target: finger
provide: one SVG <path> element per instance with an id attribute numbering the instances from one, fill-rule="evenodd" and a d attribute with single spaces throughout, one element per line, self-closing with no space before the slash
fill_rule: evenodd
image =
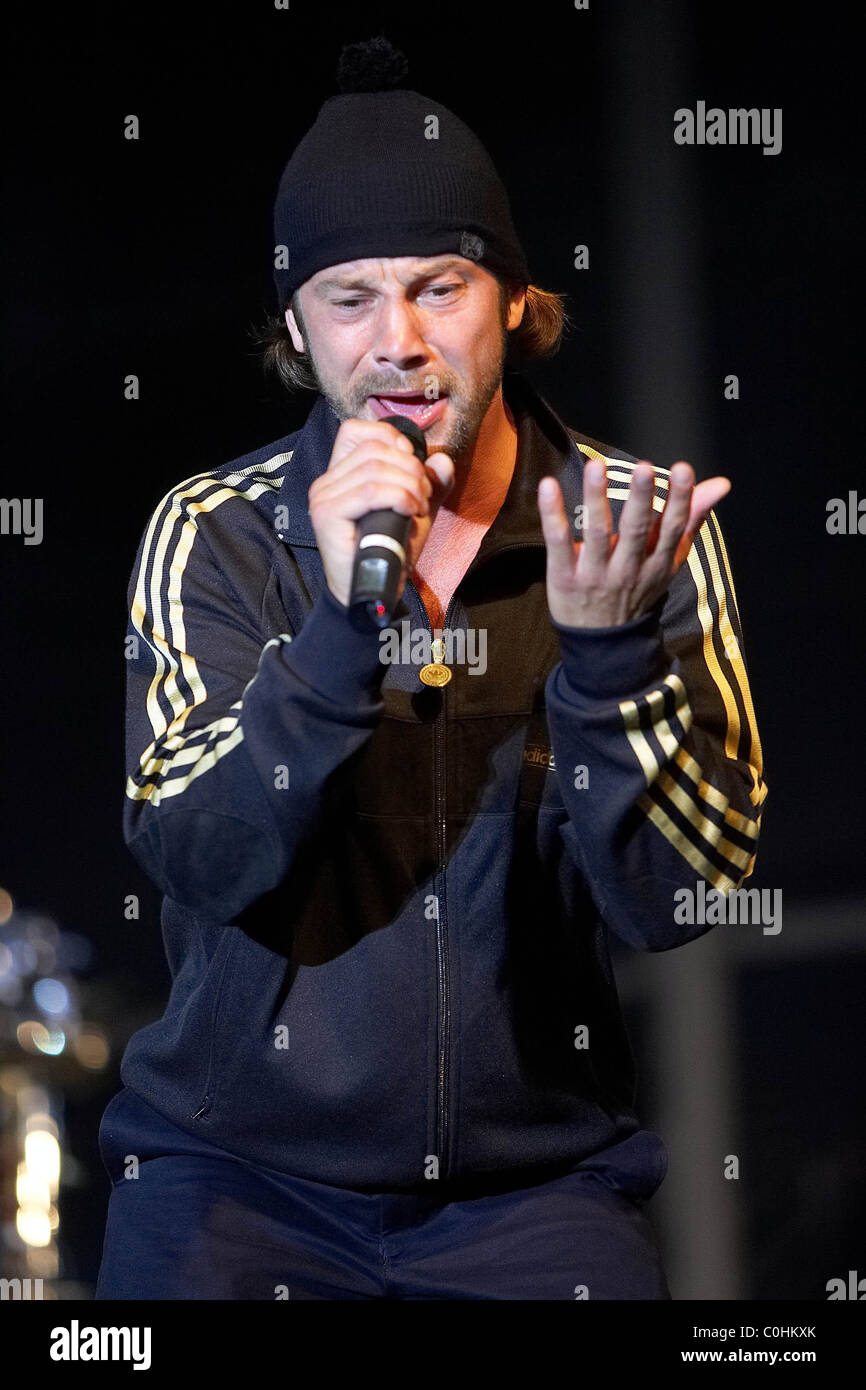
<path id="1" fill-rule="evenodd" d="M 661 529 L 662 515 L 654 506 L 653 513 L 653 519 L 647 540 L 646 548 L 646 552 L 648 556 L 652 557 L 656 550 Z"/>
<path id="2" fill-rule="evenodd" d="M 571 527 L 565 508 L 560 486 L 556 478 L 546 476 L 540 480 L 537 497 L 540 516 L 547 554 L 547 579 L 557 588 L 564 589 L 574 578 L 578 551 L 573 538 Z"/>
<path id="3" fill-rule="evenodd" d="M 357 517 L 369 511 L 392 508 L 407 514 L 426 514 L 429 509 L 429 499 L 432 492 L 432 485 L 428 478 L 411 475 L 402 469 L 380 460 L 371 460 L 359 469 L 333 481 L 321 489 L 311 501 L 311 510 L 319 510 L 325 507 L 340 509 L 345 516 Z M 393 497 L 399 498 L 399 505 L 394 504 Z M 411 502 L 410 510 L 406 513 L 406 506 Z"/>
<path id="4" fill-rule="evenodd" d="M 676 550 L 673 563 L 676 569 L 684 561 L 691 547 L 695 536 L 704 524 L 713 508 L 731 491 L 731 481 L 723 476 L 716 476 L 698 484 L 692 495 L 689 516 L 681 539 Z"/>
<path id="5" fill-rule="evenodd" d="M 670 568 L 688 522 L 695 475 L 690 465 L 682 461 L 674 464 L 670 472 L 667 499 L 662 513 L 657 542 L 653 554 L 659 571 Z"/>
<path id="6" fill-rule="evenodd" d="M 351 418 L 342 422 L 337 433 L 331 455 L 330 467 L 334 467 L 341 462 L 344 457 L 360 445 L 371 440 L 377 440 L 404 453 L 408 453 L 414 457 L 414 451 L 411 441 L 393 426 L 384 420 L 370 421 L 355 418 Z"/>
<path id="7" fill-rule="evenodd" d="M 446 453 L 440 451 L 430 455 L 426 460 L 425 471 L 433 486 L 431 501 L 431 506 L 438 507 L 453 487 L 456 479 L 455 467 L 452 458 Z"/>
<path id="8" fill-rule="evenodd" d="M 655 471 L 648 461 L 640 459 L 634 467 L 625 502 L 620 516 L 616 544 L 610 563 L 610 574 L 614 578 L 625 583 L 633 582 L 647 556 L 650 535 L 653 530 L 656 513 L 653 507 L 655 484 Z"/>
<path id="9" fill-rule="evenodd" d="M 418 477 L 423 476 L 424 464 L 419 461 L 410 446 L 408 450 L 381 438 L 372 438 L 360 442 L 352 451 L 344 455 L 336 462 L 332 461 L 324 474 L 320 475 L 323 485 L 329 485 L 333 481 L 344 477 L 370 461 L 378 460 L 397 466 Z M 396 436 L 407 444 L 409 443 L 405 436 Z M 392 436 L 397 434 L 392 428 Z"/>
<path id="10" fill-rule="evenodd" d="M 584 513 L 580 559 L 581 572 L 588 578 L 598 578 L 606 569 L 610 554 L 613 531 L 613 522 L 607 494 L 607 483 L 606 466 L 601 460 L 591 459 L 586 462 L 583 472 L 583 497 Z"/>

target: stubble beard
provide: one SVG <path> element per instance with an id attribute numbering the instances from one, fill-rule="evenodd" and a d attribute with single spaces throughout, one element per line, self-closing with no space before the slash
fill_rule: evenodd
<path id="1" fill-rule="evenodd" d="M 450 456 L 458 473 L 468 460 L 482 423 L 502 382 L 507 343 L 507 327 L 500 319 L 500 340 L 498 355 L 487 367 L 471 396 L 465 399 L 461 396 L 458 383 L 440 382 L 440 391 L 448 391 L 449 406 L 454 410 L 456 417 L 445 440 L 428 444 L 428 452 L 433 453 L 443 452 Z M 342 394 L 335 386 L 331 385 L 317 363 L 311 345 L 308 340 L 307 351 L 310 367 L 320 393 L 325 398 L 340 421 L 356 418 L 365 418 L 362 414 L 369 396 L 378 393 L 369 388 L 381 383 L 361 383 L 347 395 Z"/>

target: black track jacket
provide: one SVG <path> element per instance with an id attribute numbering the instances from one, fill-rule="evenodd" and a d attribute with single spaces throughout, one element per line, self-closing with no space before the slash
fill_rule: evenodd
<path id="1" fill-rule="evenodd" d="M 546 556 L 536 498 L 538 479 L 554 473 L 577 520 L 585 458 L 605 457 L 615 526 L 636 460 L 569 430 L 524 377 L 509 368 L 502 384 L 519 431 L 517 462 L 506 498 L 448 608 L 453 679 L 436 689 L 418 678 L 430 621 L 411 580 L 385 634 L 357 632 L 327 586 L 307 507 L 308 487 L 327 466 L 340 420 L 319 395 L 304 427 L 271 445 L 177 484 L 155 508 L 142 537 L 129 586 L 126 843 L 164 895 L 161 927 L 173 982 L 164 1017 L 134 1034 L 123 1057 L 122 1080 L 168 1118 L 238 1157 L 300 1177 L 354 1189 L 411 1189 L 597 1167 L 612 1184 L 644 1197 L 663 1179 L 668 1157 L 659 1137 L 641 1127 L 633 1110 L 635 1075 L 608 954 L 608 932 L 639 950 L 667 951 L 710 928 L 678 921 L 676 891 L 736 888 L 753 870 L 765 785 L 732 578 L 719 525 L 711 514 L 665 596 L 651 612 L 619 628 L 573 629 L 551 622 L 544 585 Z M 404 634 L 401 659 L 381 660 L 387 634 Z M 654 507 L 662 508 L 669 474 L 658 468 Z"/>

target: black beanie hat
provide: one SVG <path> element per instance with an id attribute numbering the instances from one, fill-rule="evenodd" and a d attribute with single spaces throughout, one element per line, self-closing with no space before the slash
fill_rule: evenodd
<path id="1" fill-rule="evenodd" d="M 414 91 L 393 87 L 406 76 L 406 60 L 383 37 L 343 49 L 338 80 L 343 92 L 325 100 L 314 124 L 295 149 L 281 177 L 274 210 L 275 256 L 274 281 L 282 314 L 296 289 L 321 269 L 351 260 L 375 257 L 461 255 L 525 285 L 530 281 L 528 266 L 512 222 L 507 193 L 484 146 L 465 123 L 444 106 Z"/>

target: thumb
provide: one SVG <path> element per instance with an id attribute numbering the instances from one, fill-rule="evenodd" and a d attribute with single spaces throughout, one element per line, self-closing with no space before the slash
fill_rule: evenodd
<path id="1" fill-rule="evenodd" d="M 426 461 L 426 467 L 434 490 L 430 502 L 438 506 L 453 486 L 455 479 L 455 470 L 453 461 L 448 454 L 441 451 L 429 456 Z"/>

